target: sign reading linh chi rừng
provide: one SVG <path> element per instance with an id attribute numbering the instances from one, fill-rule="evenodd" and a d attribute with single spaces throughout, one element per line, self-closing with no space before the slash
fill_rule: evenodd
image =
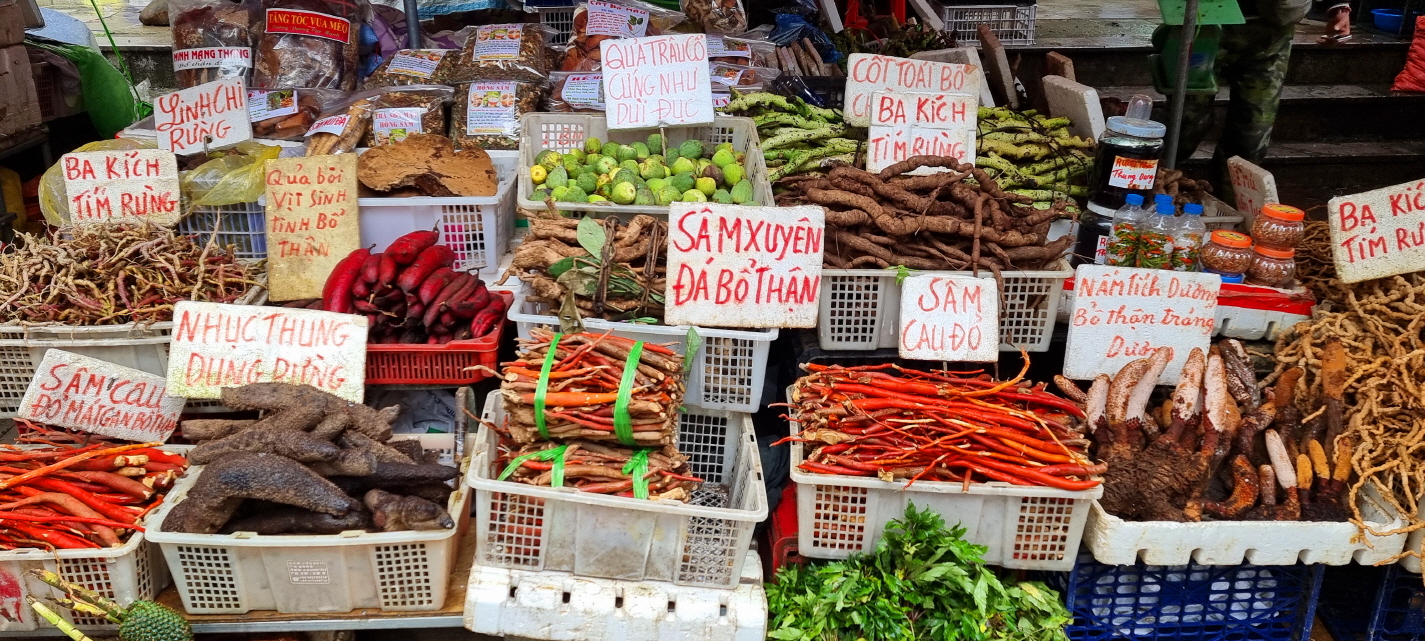
<path id="1" fill-rule="evenodd" d="M 115 151 L 73 152 L 61 157 L 60 162 L 71 219 L 76 224 L 135 222 L 148 222 L 161 225 L 174 225 L 181 216 L 179 181 L 175 154 L 154 148 Z"/>
<path id="2" fill-rule="evenodd" d="M 606 107 L 607 128 L 623 129 L 710 123 L 714 118 L 706 34 L 687 34 L 604 40 L 600 43 Z"/>
<path id="3" fill-rule="evenodd" d="M 357 403 L 363 402 L 367 325 L 365 316 L 293 308 L 263 307 L 187 301 L 176 304 L 168 373 L 169 392 L 188 398 L 217 399 L 224 388 L 262 382 L 282 382 L 308 385 Z"/>
<path id="4" fill-rule="evenodd" d="M 1129 362 L 1150 356 L 1159 347 L 1171 347 L 1174 351 L 1173 359 L 1160 376 L 1158 384 L 1175 384 L 1192 347 L 1208 350 L 1216 319 L 1217 299 L 1221 281 L 1217 274 L 1087 265 L 1080 265 L 1075 272 L 1074 305 L 1071 311 L 1063 374 L 1070 379 L 1088 380 L 1102 373 L 1113 375 Z"/>
<path id="5" fill-rule="evenodd" d="M 900 358 L 921 360 L 966 361 L 997 361 L 999 356 L 999 339 L 998 318 L 999 294 L 995 279 L 956 275 L 920 274 L 905 278 L 901 288 L 900 327 L 898 346 Z"/>
<path id="6" fill-rule="evenodd" d="M 707 203 L 676 203 L 670 207 L 665 314 L 667 324 L 755 328 L 816 328 L 825 232 L 823 208 L 812 206 L 788 207 L 753 207 Z"/>
<path id="7" fill-rule="evenodd" d="M 266 232 L 268 252 L 269 298 L 275 302 L 321 297 L 325 282 L 338 262 L 357 249 L 360 243 L 356 154 L 333 155 L 269 160 L 266 169 Z"/>
<path id="8" fill-rule="evenodd" d="M 167 381 L 162 377 L 94 358 L 51 348 L 46 353 L 28 388 L 17 413 L 17 418 L 116 438 L 144 442 L 166 440 L 175 429 L 186 402 L 184 398 L 167 395 Z"/>
<path id="9" fill-rule="evenodd" d="M 1335 266 L 1342 281 L 1348 283 L 1425 270 L 1425 179 L 1362 193 L 1334 198 L 1328 202 L 1328 219 Z"/>
<path id="10" fill-rule="evenodd" d="M 207 83 L 161 96 L 154 100 L 155 129 L 159 148 L 181 155 L 188 155 L 232 145 L 252 138 L 245 83 L 241 77 Z"/>

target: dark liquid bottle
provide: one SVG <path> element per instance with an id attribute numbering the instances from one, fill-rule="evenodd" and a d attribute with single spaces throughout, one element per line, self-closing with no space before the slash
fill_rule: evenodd
<path id="1" fill-rule="evenodd" d="M 1099 206 L 1100 211 L 1114 212 L 1125 204 L 1125 197 L 1131 193 L 1147 194 L 1153 190 L 1162 150 L 1166 126 L 1153 121 L 1119 116 L 1108 118 L 1106 130 L 1099 139 L 1093 170 L 1090 179 L 1090 202 Z"/>
<path id="2" fill-rule="evenodd" d="M 1074 253 L 1070 261 L 1075 266 L 1082 264 L 1106 264 L 1108 242 L 1111 237 L 1113 219 L 1111 214 L 1105 215 L 1099 212 L 1091 203 L 1079 216 Z"/>

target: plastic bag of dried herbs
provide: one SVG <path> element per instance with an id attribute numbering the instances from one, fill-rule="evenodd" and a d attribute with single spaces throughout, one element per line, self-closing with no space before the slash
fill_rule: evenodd
<path id="1" fill-rule="evenodd" d="M 543 82 L 548 76 L 550 65 L 545 48 L 552 31 L 547 26 L 535 24 L 498 24 L 479 26 L 467 40 L 446 80 L 450 84 L 481 81 Z"/>
<path id="2" fill-rule="evenodd" d="M 381 63 L 373 73 L 365 81 L 365 88 L 413 85 L 422 85 L 446 82 L 459 56 L 458 50 L 448 49 L 401 49 Z"/>
<path id="3" fill-rule="evenodd" d="M 440 134 L 446 132 L 445 106 L 452 98 L 455 89 L 447 86 L 433 85 L 411 85 L 386 89 L 376 100 L 373 106 L 370 129 L 363 141 L 364 146 L 373 147 L 403 140 L 409 135 L 417 133 Z"/>
<path id="4" fill-rule="evenodd" d="M 520 119 L 525 114 L 539 111 L 543 90 L 543 84 L 504 81 L 488 81 L 458 85 L 452 110 L 449 136 L 457 149 L 474 147 L 489 150 L 518 150 L 520 142 Z"/>

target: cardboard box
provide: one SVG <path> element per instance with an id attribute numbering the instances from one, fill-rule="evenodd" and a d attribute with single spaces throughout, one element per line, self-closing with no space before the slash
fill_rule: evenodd
<path id="1" fill-rule="evenodd" d="M 22 44 L 0 48 L 0 136 L 6 136 L 42 123 L 35 84 L 26 49 Z"/>
<path id="2" fill-rule="evenodd" d="M 22 43 L 25 35 L 24 13 L 18 0 L 0 0 L 0 47 L 6 47 Z"/>

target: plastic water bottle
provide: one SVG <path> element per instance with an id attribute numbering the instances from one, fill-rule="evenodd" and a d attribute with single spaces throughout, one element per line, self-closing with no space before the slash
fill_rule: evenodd
<path id="1" fill-rule="evenodd" d="M 1205 224 L 1202 220 L 1203 206 L 1198 204 L 1188 204 L 1183 207 L 1183 215 L 1177 221 L 1177 228 L 1173 236 L 1174 240 L 1174 248 L 1172 258 L 1172 268 L 1176 271 L 1183 271 L 1187 272 L 1198 271 L 1200 266 L 1199 251 L 1206 234 Z"/>
<path id="2" fill-rule="evenodd" d="M 1143 205 L 1143 196 L 1139 194 L 1130 194 L 1125 197 L 1125 205 L 1115 212 L 1106 252 L 1106 264 L 1110 266 L 1126 266 L 1131 267 L 1136 265 L 1137 251 L 1141 229 L 1152 215 Z"/>
<path id="3" fill-rule="evenodd" d="M 1174 234 L 1177 228 L 1177 223 L 1174 216 L 1176 212 L 1170 196 L 1165 203 L 1161 196 L 1156 203 L 1156 212 L 1142 227 L 1139 238 L 1136 266 L 1140 268 L 1171 269 L 1174 246 Z"/>

